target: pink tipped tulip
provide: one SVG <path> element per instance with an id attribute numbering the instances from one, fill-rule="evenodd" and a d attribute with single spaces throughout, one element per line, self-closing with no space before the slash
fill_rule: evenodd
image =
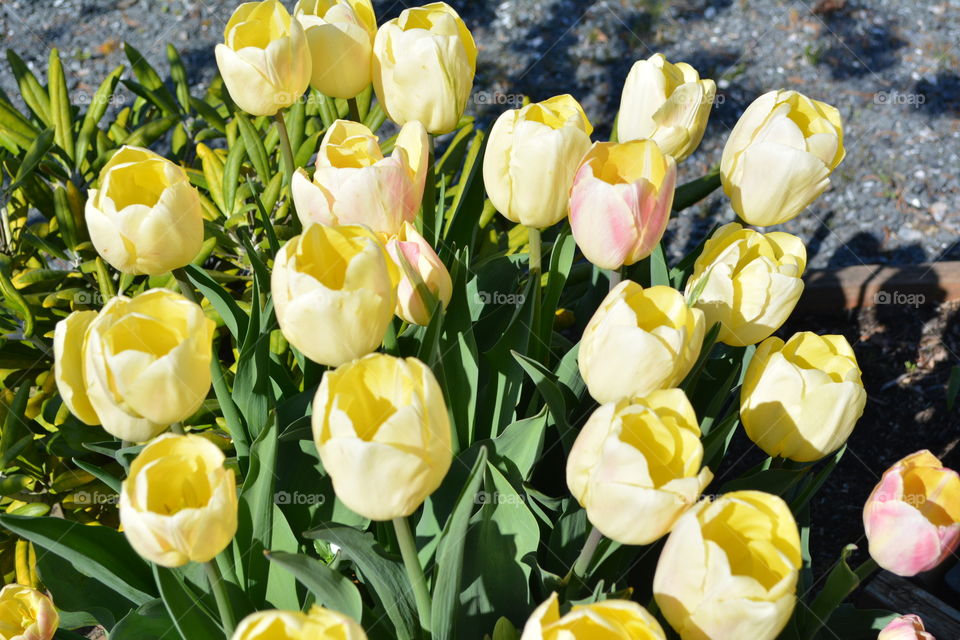
<path id="1" fill-rule="evenodd" d="M 911 614 L 898 617 L 891 621 L 880 633 L 877 640 L 936 640 L 933 635 L 926 631 L 922 620 L 916 615 Z"/>
<path id="2" fill-rule="evenodd" d="M 600 268 L 617 269 L 624 265 L 630 265 L 650 255 L 659 242 L 666 228 L 672 206 L 676 181 L 676 162 L 672 157 L 664 154 L 653 140 L 641 139 L 618 144 L 606 142 L 595 143 L 583 159 L 574 179 L 570 197 L 570 222 L 575 240 L 586 258 Z"/>
<path id="3" fill-rule="evenodd" d="M 939 460 L 926 449 L 903 458 L 887 470 L 865 504 L 863 515 L 864 526 L 871 556 L 883 568 L 898 575 L 908 577 L 934 568 L 956 549 L 960 541 L 960 475 L 955 471 L 943 467 Z"/>
<path id="4" fill-rule="evenodd" d="M 416 279 L 420 279 L 439 304 L 446 308 L 452 296 L 452 282 L 449 272 L 434 250 L 422 235 L 418 233 L 410 223 L 404 222 L 398 234 L 387 241 L 386 248 L 401 274 L 397 290 L 397 298 L 396 315 L 411 324 L 428 325 L 432 316 L 432 310 L 427 301 L 423 299 L 417 287 Z"/>

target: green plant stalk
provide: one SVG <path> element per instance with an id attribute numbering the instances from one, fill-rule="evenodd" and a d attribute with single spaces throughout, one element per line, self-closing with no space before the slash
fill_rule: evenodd
<path id="1" fill-rule="evenodd" d="M 274 115 L 280 140 L 280 146 L 282 151 L 284 178 L 284 184 L 289 186 L 295 168 L 294 163 L 294 157 L 283 115 L 280 110 Z"/>
<path id="2" fill-rule="evenodd" d="M 362 120 L 360 116 L 359 106 L 356 97 L 347 100 L 348 110 L 348 117 L 349 119 L 362 124 Z"/>
<path id="3" fill-rule="evenodd" d="M 573 575 L 579 579 L 581 579 L 585 577 L 598 546 L 603 536 L 596 527 L 593 526 L 574 565 L 572 571 Z"/>
<path id="4" fill-rule="evenodd" d="M 533 304 L 533 315 L 532 326 L 539 328 L 541 324 L 541 310 L 542 304 L 541 295 L 542 263 L 542 246 L 540 229 L 528 227 L 529 273 L 531 292 L 534 297 Z M 547 354 L 543 354 L 543 344 L 537 330 L 534 334 L 530 350 L 530 356 L 539 362 L 545 362 Z M 549 343 L 545 348 L 549 351 Z M 547 338 L 549 342 L 549 333 Z"/>
<path id="5" fill-rule="evenodd" d="M 174 434 L 180 435 L 184 435 L 185 433 L 183 426 L 181 422 L 175 422 L 170 425 L 170 432 Z"/>
<path id="6" fill-rule="evenodd" d="M 434 223 L 436 215 L 436 178 L 435 155 L 435 145 L 433 136 L 428 134 L 428 161 L 424 192 L 422 203 L 421 228 L 421 233 L 431 246 L 436 246 Z"/>
<path id="7" fill-rule="evenodd" d="M 616 269 L 608 271 L 609 289 L 612 291 L 622 280 L 622 273 L 621 269 Z"/>
<path id="8" fill-rule="evenodd" d="M 203 564 L 210 586 L 215 598 L 219 612 L 223 628 L 227 637 L 232 637 L 236 623 L 235 618 L 220 570 L 217 566 L 215 561 L 211 560 Z"/>
<path id="9" fill-rule="evenodd" d="M 407 574 L 413 588 L 421 626 L 429 637 L 431 626 L 432 601 L 418 556 L 412 532 L 406 517 L 392 519 Z"/>
<path id="10" fill-rule="evenodd" d="M 182 295 L 192 302 L 199 304 L 195 294 L 193 286 L 185 270 L 181 267 L 172 270 L 171 272 L 177 282 Z"/>

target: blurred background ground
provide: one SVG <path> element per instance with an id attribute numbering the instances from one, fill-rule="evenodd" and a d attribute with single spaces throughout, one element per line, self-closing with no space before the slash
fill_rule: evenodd
<path id="1" fill-rule="evenodd" d="M 835 267 L 863 264 L 903 264 L 960 259 L 960 75 L 960 0 L 503 0 L 447 0 L 459 10 L 475 35 L 481 54 L 471 110 L 485 123 L 526 94 L 536 101 L 567 91 L 580 99 L 600 136 L 607 136 L 618 106 L 622 82 L 634 61 L 660 51 L 672 61 L 686 61 L 719 84 L 718 100 L 702 147 L 681 166 L 682 180 L 693 179 L 719 161 L 726 136 L 748 103 L 769 89 L 792 88 L 837 106 L 844 117 L 847 157 L 834 175 L 832 188 L 801 216 L 784 226 L 807 241 L 812 267 Z M 849 452 L 815 506 L 814 551 L 824 561 L 835 558 L 841 544 L 861 538 L 860 508 L 884 468 L 910 451 L 926 446 L 959 468 L 957 414 L 946 408 L 944 390 L 960 349 L 956 304 L 922 306 L 890 305 L 833 317 L 795 317 L 782 333 L 803 330 L 844 333 L 855 346 L 870 397 L 863 420 L 851 440 Z M 75 101 L 91 95 L 105 74 L 125 60 L 121 47 L 127 39 L 161 69 L 165 68 L 164 45 L 170 41 L 181 50 L 197 85 L 207 83 L 216 71 L 212 51 L 237 0 L 0 0 L 0 30 L 5 46 L 15 49 L 36 71 L 43 70 L 49 47 L 59 47 L 72 80 Z M 674 257 L 701 240 L 713 224 L 734 218 L 725 198 L 718 194 L 669 223 L 669 251 Z M 374 0 L 381 20 L 396 16 L 406 5 L 393 0 Z M 0 88 L 16 94 L 12 73 L 0 64 Z"/>

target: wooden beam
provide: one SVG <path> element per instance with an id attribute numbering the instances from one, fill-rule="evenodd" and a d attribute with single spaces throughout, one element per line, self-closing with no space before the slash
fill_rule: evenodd
<path id="1" fill-rule="evenodd" d="M 953 261 L 898 267 L 878 265 L 864 265 L 835 269 L 809 270 L 805 276 L 805 290 L 796 309 L 801 313 L 835 313 L 839 310 L 882 305 L 916 306 L 960 299 L 960 262 Z"/>
<path id="2" fill-rule="evenodd" d="M 960 639 L 960 612 L 913 582 L 882 570 L 865 585 L 864 592 L 867 597 L 882 607 L 900 614 L 916 613 L 923 621 L 927 630 L 937 639 Z"/>

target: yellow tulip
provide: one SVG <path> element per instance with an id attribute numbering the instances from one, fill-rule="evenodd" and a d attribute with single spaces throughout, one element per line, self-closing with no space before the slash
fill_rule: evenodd
<path id="1" fill-rule="evenodd" d="M 209 390 L 214 324 L 198 305 L 175 293 L 162 289 L 152 289 L 133 298 L 116 296 L 97 314 L 78 312 L 59 322 L 55 331 L 55 371 L 58 387 L 68 408 L 86 424 L 101 424 L 108 433 L 128 441 L 143 442 L 163 431 L 171 424 L 188 418 L 200 408 Z"/>
<path id="2" fill-rule="evenodd" d="M 723 495 L 714 501 L 701 501 L 678 520 L 661 551 L 653 583 L 654 596 L 665 618 L 684 640 L 774 640 L 787 624 L 794 608 L 799 570 L 802 564 L 799 532 L 793 516 L 785 502 L 777 496 L 758 491 L 739 491 Z"/>
<path id="3" fill-rule="evenodd" d="M 242 3 L 235 11 L 225 27 L 224 43 L 216 45 L 215 54 L 217 64 L 231 98 L 243 111 L 255 116 L 271 116 L 298 100 L 309 86 L 312 70 L 310 49 L 303 27 L 298 21 L 293 19 L 279 0 Z"/>
<path id="4" fill-rule="evenodd" d="M 590 147 L 590 136 L 593 129 L 579 103 L 571 95 L 560 95 L 547 100 L 504 112 L 495 122 L 484 154 L 483 169 L 484 183 L 492 204 L 509 220 L 534 228 L 546 228 L 562 220 L 567 215 L 569 191 L 581 159 Z"/>
<path id="5" fill-rule="evenodd" d="M 618 269 L 624 265 L 631 265 L 650 255 L 661 239 L 669 220 L 676 183 L 676 162 L 671 156 L 663 154 L 654 141 L 644 139 L 623 143 L 596 142 L 583 159 L 574 179 L 570 195 L 570 224 L 577 245 L 590 262 L 604 269 Z"/>
<path id="6" fill-rule="evenodd" d="M 638 60 L 631 69 L 624 84 L 617 123 L 618 141 L 623 142 L 645 138 L 653 139 L 663 152 L 674 157 L 680 163 L 695 150 L 702 140 L 716 92 L 714 80 L 701 80 L 697 71 L 687 63 L 671 63 L 659 52 L 646 60 Z"/>
<path id="7" fill-rule="evenodd" d="M 398 18 L 388 21 L 380 27 L 374 42 L 373 83 L 377 97 L 389 118 L 400 126 L 414 119 L 420 121 L 430 134 L 441 134 L 453 131 L 463 113 L 471 92 L 476 68 L 477 49 L 471 33 L 455 10 L 444 2 L 436 2 L 420 7 L 405 9 Z"/>
<path id="8" fill-rule="evenodd" d="M 783 324 L 792 312 L 805 288 L 801 278 L 806 265 L 806 250 L 801 240 L 793 235 L 781 232 L 762 234 L 733 222 L 718 229 L 706 243 L 703 251 L 697 260 L 685 291 L 689 301 L 699 291 L 694 305 L 705 313 L 706 326 L 720 323 L 719 341 L 729 345 L 741 347 L 757 343 L 767 338 Z"/>
<path id="9" fill-rule="evenodd" d="M 0 640 L 52 640 L 59 626 L 60 617 L 49 597 L 35 589 L 17 584 L 7 584 L 0 591 Z"/>
<path id="10" fill-rule="evenodd" d="M 331 97 L 347 99 L 357 97 L 371 82 L 371 63 L 373 39 L 376 33 L 376 17 L 370 0 L 298 0 L 294 10 L 294 15 L 304 29 L 312 58 L 312 76 L 310 84 L 321 93 Z"/>
<path id="11" fill-rule="evenodd" d="M 801 462 L 817 460 L 837 450 L 848 438 L 865 407 L 866 396 L 856 358 L 847 340 L 841 335 L 819 335 L 809 332 L 802 332 L 793 335 L 787 342 L 775 337 L 768 338 L 759 345 L 747 369 L 741 392 L 741 420 L 749 438 L 770 456 L 778 456 Z"/>
<path id="12" fill-rule="evenodd" d="M 452 297 L 452 283 L 450 275 L 446 267 L 426 240 L 409 222 L 404 222 L 398 235 L 388 241 L 386 247 L 400 274 L 400 280 L 398 285 L 396 315 L 410 323 L 426 326 L 430 322 L 431 314 L 426 302 L 418 291 L 415 282 L 408 276 L 413 275 L 421 281 L 444 309 Z M 413 270 L 412 275 L 407 272 L 407 267 Z"/>
<path id="13" fill-rule="evenodd" d="M 532 613 L 523 630 L 520 640 L 566 640 L 600 638 L 607 640 L 665 640 L 664 632 L 656 618 L 640 605 L 629 600 L 611 599 L 584 605 L 574 605 L 568 613 L 561 618 L 557 593 L 555 592 Z"/>
<path id="14" fill-rule="evenodd" d="M 700 469 L 703 453 L 697 417 L 684 392 L 678 389 L 653 391 L 644 398 L 636 397 L 602 405 L 591 415 L 578 436 L 569 454 L 566 471 L 567 484 L 572 494 L 586 510 L 588 519 L 605 536 L 623 544 L 639 545 L 652 543 L 667 533 L 682 514 L 695 503 L 713 476 L 709 468 Z"/>
<path id="15" fill-rule="evenodd" d="M 211 560 L 230 543 L 236 533 L 238 505 L 235 473 L 224 466 L 225 456 L 218 447 L 202 436 L 166 434 L 151 441 L 135 458 L 121 487 L 119 513 L 124 532 L 132 547 L 147 560 L 164 567 L 178 567 L 190 562 L 206 562 Z"/>
<path id="16" fill-rule="evenodd" d="M 611 290 L 585 328 L 579 350 L 579 369 L 592 397 L 600 403 L 614 402 L 632 396 L 644 396 L 654 391 L 678 386 L 698 358 L 704 335 L 704 321 L 702 312 L 688 307 L 682 295 L 670 287 L 656 286 L 645 289 L 633 281 L 625 280 Z"/>
<path id="17" fill-rule="evenodd" d="M 367 640 L 367 636 L 360 625 L 350 618 L 337 612 L 315 605 L 306 613 L 295 611 L 267 610 L 255 612 L 249 615 L 240 622 L 230 640 Z"/>
<path id="18" fill-rule="evenodd" d="M 325 373 L 314 399 L 312 418 L 313 436 L 324 468 L 331 478 L 338 498 L 353 511 L 372 520 L 384 521 L 411 515 L 441 483 L 452 462 L 452 433 L 443 394 L 431 370 L 422 362 L 414 358 L 403 359 L 381 354 L 372 354 Z"/>
<path id="19" fill-rule="evenodd" d="M 285 244 L 276 256 L 271 281 L 271 288 L 277 319 L 285 338 L 311 360 L 330 366 L 337 366 L 371 352 L 380 345 L 388 325 L 392 321 L 396 302 L 396 284 L 399 278 L 396 268 L 379 239 L 368 229 L 358 226 L 329 226 L 314 224 Z"/>
<path id="20" fill-rule="evenodd" d="M 795 217 L 827 189 L 830 183 L 829 176 L 844 158 L 843 129 L 838 109 L 825 103 L 810 99 L 795 91 L 780 90 L 769 92 L 759 97 L 749 106 L 735 126 L 726 143 L 721 160 L 721 176 L 724 190 L 731 200 L 732 207 L 743 220 L 752 225 L 765 226 L 783 223 Z"/>
<path id="21" fill-rule="evenodd" d="M 147 149 L 133 146 L 124 146 L 114 154 L 100 172 L 98 189 L 90 189 L 85 208 L 85 218 L 92 243 L 103 259 L 123 273 L 158 275 L 186 265 L 195 258 L 201 247 L 204 235 L 200 196 L 197 190 L 191 185 L 184 169 Z"/>
<path id="22" fill-rule="evenodd" d="M 883 568 L 900 576 L 910 577 L 937 567 L 955 551 L 960 543 L 960 474 L 943 466 L 939 459 L 926 449 L 914 453 L 897 462 L 886 471 L 866 502 L 863 513 L 864 530 L 868 539 L 870 556 Z"/>
<path id="23" fill-rule="evenodd" d="M 54 369 L 55 378 L 62 400 L 74 416 L 86 424 L 91 425 L 99 424 L 100 420 L 89 399 L 84 378 L 83 355 L 86 333 L 89 326 L 97 317 L 97 311 L 76 311 L 57 323 L 54 334 L 54 354 L 55 358 Z"/>
<path id="24" fill-rule="evenodd" d="M 400 129 L 393 152 L 384 158 L 376 136 L 363 124 L 338 119 L 325 134 L 319 149 L 312 182 L 303 168 L 293 175 L 292 191 L 297 213 L 304 227 L 316 221 L 329 226 L 361 223 L 376 232 L 388 236 L 397 234 L 403 223 L 414 221 L 421 204 L 429 159 L 428 136 L 420 122 L 410 121 Z"/>

